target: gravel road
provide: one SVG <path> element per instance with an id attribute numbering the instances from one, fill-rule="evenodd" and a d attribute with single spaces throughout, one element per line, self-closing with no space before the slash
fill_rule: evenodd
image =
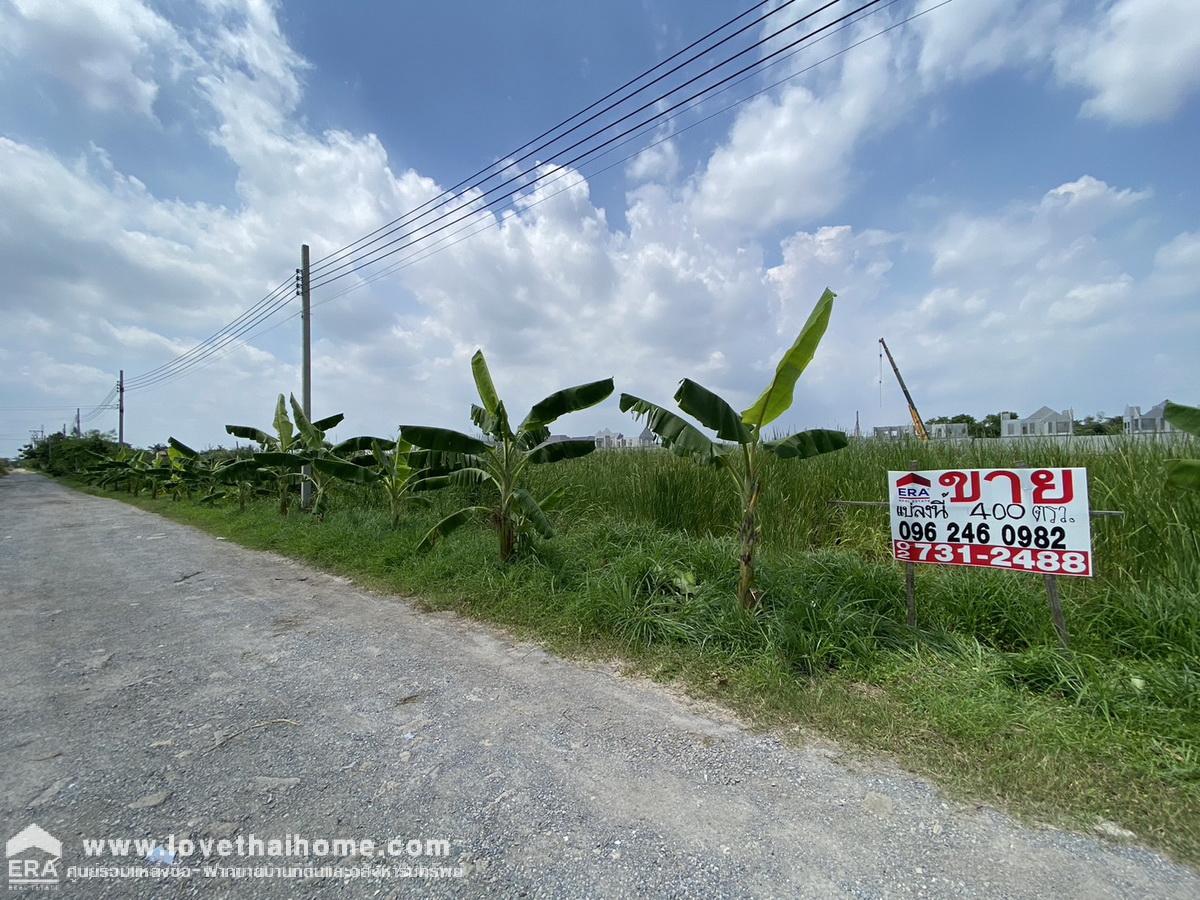
<path id="1" fill-rule="evenodd" d="M 885 763 L 854 761 L 829 744 L 792 748 L 774 737 L 751 733 L 727 715 L 606 667 L 562 660 L 484 626 L 413 607 L 271 554 L 251 552 L 129 506 L 76 493 L 37 475 L 15 474 L 0 480 L 0 754 L 0 822 L 5 840 L 35 822 L 63 842 L 56 896 L 397 896 L 408 893 L 540 897 L 614 896 L 941 897 L 1198 897 L 1200 876 L 1151 852 L 1054 830 L 1023 827 L 1002 814 L 946 800 L 934 787 Z M 155 838 L 201 841 L 259 838 L 447 839 L 452 850 L 446 859 L 308 855 L 311 866 L 413 865 L 414 877 L 237 878 L 204 876 L 198 850 L 182 862 L 198 866 L 192 877 L 66 880 L 68 866 L 113 866 L 121 860 L 83 858 L 83 838 Z M 305 858 L 210 859 L 226 866 L 305 865 Z M 443 873 L 419 878 L 418 865 Z"/>

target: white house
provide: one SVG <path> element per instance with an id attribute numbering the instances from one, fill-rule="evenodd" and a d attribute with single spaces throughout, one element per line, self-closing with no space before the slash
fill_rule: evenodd
<path id="1" fill-rule="evenodd" d="M 877 426 L 873 428 L 873 438 L 879 440 L 890 440 L 895 441 L 914 436 L 914 430 L 912 425 L 893 425 L 889 426 Z"/>
<path id="2" fill-rule="evenodd" d="M 1044 406 L 1029 416 L 1019 419 L 1012 415 L 1003 416 L 1000 421 L 1002 438 L 1010 438 L 1030 436 L 1064 436 L 1073 434 L 1073 418 L 1069 409 L 1059 412 Z"/>
<path id="3" fill-rule="evenodd" d="M 928 430 L 929 436 L 933 439 L 945 440 L 950 439 L 964 439 L 969 437 L 968 424 L 963 422 L 952 422 L 948 423 L 934 423 L 928 426 Z"/>
<path id="4" fill-rule="evenodd" d="M 603 450 L 626 449 L 633 445 L 632 439 L 619 432 L 614 432 L 606 428 L 596 432 L 595 437 L 597 448 Z"/>
<path id="5" fill-rule="evenodd" d="M 1133 406 L 1127 407 L 1123 416 L 1125 433 L 1131 435 L 1169 433 L 1177 431 L 1165 418 L 1164 412 L 1166 401 L 1164 400 L 1143 414 L 1139 406 Z"/>
<path id="6" fill-rule="evenodd" d="M 639 435 L 637 439 L 637 445 L 639 448 L 646 449 L 660 446 L 660 438 L 646 426 Z"/>
<path id="7" fill-rule="evenodd" d="M 648 427 L 644 427 L 637 437 L 618 432 L 605 428 L 596 432 L 595 437 L 597 449 L 606 450 L 642 449 L 658 447 L 661 443 L 659 438 Z"/>

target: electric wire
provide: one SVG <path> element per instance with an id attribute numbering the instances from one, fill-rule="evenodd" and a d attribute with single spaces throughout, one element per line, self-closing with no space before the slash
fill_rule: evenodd
<path id="1" fill-rule="evenodd" d="M 295 300 L 295 296 L 290 294 L 277 300 L 271 307 L 264 309 L 252 318 L 246 321 L 235 330 L 229 333 L 218 343 L 212 345 L 199 354 L 192 357 L 183 364 L 168 372 L 164 372 L 137 384 L 133 389 L 142 390 L 174 378 L 191 369 L 224 348 L 231 344 L 248 331 L 273 316 Z M 132 389 L 127 386 L 126 392 Z"/>
<path id="2" fill-rule="evenodd" d="M 767 85 L 736 101 L 670 134 L 663 137 L 601 169 L 589 173 L 553 193 L 526 204 L 525 208 L 541 204 L 587 180 L 626 162 L 670 139 L 718 116 L 784 83 L 800 76 L 823 64 L 912 21 L 949 4 L 952 0 L 943 1 L 913 14 L 855 42 L 816 62 Z M 705 90 L 693 95 L 686 102 L 695 101 L 701 96 L 709 94 L 712 89 L 721 86 L 713 95 L 722 93 L 755 76 L 762 70 L 779 64 L 808 48 L 795 49 L 797 45 L 818 32 L 824 31 L 834 24 L 844 23 L 839 27 L 808 45 L 812 46 L 868 17 L 864 16 L 849 22 L 850 17 L 878 4 L 880 0 L 875 0 L 859 7 L 850 13 L 809 34 L 734 74 L 743 76 L 729 83 L 729 77 Z M 468 234 L 444 246 L 433 249 L 426 247 L 414 254 L 403 258 L 397 263 L 383 271 L 377 272 L 346 289 L 312 304 L 314 309 L 370 284 L 399 270 L 424 260 L 486 230 L 499 226 L 503 220 L 493 217 L 481 228 L 476 227 L 481 223 L 477 220 L 435 242 L 435 247 L 464 230 L 476 228 Z M 246 346 L 249 339 L 269 332 L 296 318 L 299 311 L 264 328 L 256 328 L 293 298 L 288 297 L 286 301 L 249 322 L 221 346 L 212 348 L 205 357 L 222 350 L 220 355 L 202 364 L 203 368 L 242 346 Z M 657 116 L 640 124 L 641 133 L 633 135 L 597 157 L 606 155 L 617 148 L 635 140 L 647 131 L 675 118 L 698 106 L 699 102 L 694 102 L 685 109 L 676 109 L 682 104 L 676 104 L 664 112 L 661 122 Z M 147 387 L 183 376 L 178 372 L 166 373 L 158 379 L 141 385 Z M 569 163 L 556 168 L 557 175 L 550 184 L 572 174 L 579 174 L 565 168 Z M 882 7 L 872 10 L 868 15 L 878 13 L 900 1 L 891 0 Z M 250 329 L 250 334 L 233 346 L 232 341 Z M 473 211 L 475 215 L 487 213 L 487 206 Z M 770 59 L 790 49 L 787 54 L 768 63 Z M 199 364 L 203 359 L 197 359 L 191 365 Z M 338 279 L 334 278 L 321 283 L 326 284 Z M 381 257 L 365 265 L 380 261 Z"/>
<path id="3" fill-rule="evenodd" d="M 521 187 L 527 188 L 565 168 L 572 166 L 596 152 L 694 100 L 745 74 L 761 67 L 764 63 L 863 11 L 882 2 L 882 0 L 869 0 L 857 8 L 805 34 L 793 41 L 666 108 L 654 114 L 649 118 L 525 182 Z M 383 253 L 386 248 L 403 241 L 408 235 L 403 235 L 361 256 L 353 257 L 326 271 L 311 284 L 314 288 L 328 284 L 382 260 L 461 221 L 476 209 L 392 250 Z M 763 42 L 760 41 L 678 86 L 559 152 L 566 153 L 685 87 Z M 495 187 L 441 215 L 416 229 L 422 231 L 465 207 L 474 205 L 480 200 L 536 171 L 542 164 L 518 173 Z M 825 4 L 798 21 L 803 21 L 843 0 L 829 0 Z M 355 263 L 360 263 L 353 268 L 338 274 L 333 273 Z M 486 208 L 501 200 L 493 200 L 481 208 Z M 797 24 L 793 23 L 776 34 Z"/>
<path id="4" fill-rule="evenodd" d="M 639 156 L 649 150 L 731 110 L 736 107 L 861 45 L 951 2 L 946 1 L 916 13 L 854 43 L 798 71 L 771 83 L 702 118 L 658 139 L 609 165 L 584 173 L 566 169 L 541 187 L 546 187 L 572 174 L 584 175 L 572 183 L 548 195 L 523 204 L 522 209 L 532 208 L 557 196 L 564 192 Z M 378 272 L 372 274 L 353 286 L 312 304 L 315 308 L 370 284 L 397 271 L 453 246 L 477 234 L 503 224 L 503 220 L 493 215 L 484 225 L 462 238 L 431 252 L 419 251 Z M 890 0 L 882 6 L 853 21 L 848 22 L 805 47 L 794 50 L 785 56 L 764 66 L 764 70 L 780 64 L 839 32 L 856 24 L 902 1 Z M 660 121 L 593 158 L 592 162 L 633 141 L 662 124 Z M 716 96 L 760 74 L 756 71 L 716 91 L 712 96 Z M 451 237 L 480 224 L 479 219 L 438 240 L 434 246 L 441 244 Z M 702 104 L 696 103 L 665 118 L 664 122 L 672 120 Z M 518 197 L 507 202 L 510 207 L 525 198 Z M 278 323 L 280 325 L 297 317 L 297 313 Z M 497 210 L 477 210 L 482 215 Z"/>
<path id="5" fill-rule="evenodd" d="M 93 408 L 80 404 L 56 406 L 16 406 L 0 407 L 0 412 L 16 412 L 39 411 L 51 412 L 58 411 L 69 411 L 77 409 L 83 410 Z"/>
<path id="6" fill-rule="evenodd" d="M 814 10 L 726 58 L 640 106 L 626 113 L 615 120 L 601 127 L 564 148 L 553 152 L 543 163 L 532 165 L 528 168 L 514 175 L 497 185 L 483 192 L 480 196 L 469 200 L 416 227 L 397 238 L 382 245 L 374 250 L 356 256 L 352 254 L 349 258 L 331 268 L 325 267 L 318 277 L 322 279 L 313 284 L 328 283 L 338 276 L 331 277 L 333 273 L 377 253 L 381 250 L 396 243 L 413 234 L 431 226 L 460 210 L 475 203 L 509 185 L 520 181 L 530 174 L 559 156 L 570 152 L 630 118 L 661 102 L 666 98 L 679 91 L 693 84 L 701 79 L 747 53 L 767 43 L 776 37 L 834 6 L 843 0 L 830 0 Z M 706 53 L 713 48 L 709 48 L 693 57 L 685 63 L 660 76 L 650 83 L 617 103 L 611 105 L 599 113 L 593 115 L 558 138 L 543 144 L 526 153 L 517 159 L 505 162 L 506 168 L 516 165 L 528 159 L 536 153 L 592 120 L 597 116 L 642 92 L 646 88 Z M 398 231 L 403 226 L 398 226 L 385 232 L 370 242 L 374 243 L 381 239 Z M 527 187 L 551 173 L 544 173 L 523 186 Z M 588 154 L 582 154 L 562 165 L 570 165 Z M 802 41 L 823 29 L 819 29 L 800 39 Z M 416 217 L 422 219 L 431 214 L 432 210 Z M 479 184 L 483 184 L 495 175 L 482 180 Z M 880 2 L 880 0 L 873 0 L 865 6 Z M 787 49 L 799 42 L 795 42 L 782 49 Z M 593 151 L 606 145 L 602 143 L 599 147 L 593 149 Z M 751 66 L 759 64 L 764 60 L 760 60 Z M 719 82 L 711 87 L 718 86 L 723 82 Z M 835 24 L 841 20 L 839 19 L 830 24 Z M 661 117 L 664 113 L 660 112 L 657 116 Z M 691 101 L 691 97 L 682 102 Z M 625 131 L 619 137 L 630 132 Z M 652 117 L 649 121 L 653 121 L 656 117 Z M 734 73 L 734 77 L 741 73 Z M 442 230 L 436 228 L 434 232 Z M 783 6 L 789 5 L 791 1 Z"/>
<path id="7" fill-rule="evenodd" d="M 473 173 L 425 202 L 346 245 L 314 261 L 310 271 L 315 271 L 322 268 L 322 264 L 365 240 L 398 223 L 429 205 L 457 192 L 463 186 L 499 165 L 507 165 L 507 160 L 580 116 L 585 114 L 653 72 L 677 58 L 757 9 L 775 1 L 762 0 L 723 23 L 668 57 L 630 79 L 617 88 L 518 147 L 503 154 L 490 164 Z M 751 27 L 788 6 L 796 0 L 788 0 L 782 6 L 746 26 Z M 745 31 L 744 27 L 730 37 Z M 709 48 L 706 52 L 716 48 L 717 44 Z"/>
<path id="8" fill-rule="evenodd" d="M 160 383 L 174 374 L 185 372 L 196 364 L 231 344 L 241 335 L 276 313 L 286 304 L 279 301 L 279 292 L 289 283 L 289 278 L 265 297 L 215 333 L 173 359 L 155 368 L 134 376 L 126 381 L 126 390 L 137 390 Z M 664 60 L 658 63 L 582 110 L 565 119 L 557 125 L 539 135 L 509 154 L 517 152 L 526 148 L 570 122 L 620 93 L 643 78 L 673 61 L 765 4 L 758 2 Z M 788 0 L 774 9 L 750 22 L 666 72 L 627 96 L 609 105 L 555 138 L 538 146 L 520 158 L 517 163 L 585 125 L 604 113 L 643 91 L 704 55 L 791 5 L 796 0 Z M 636 114 L 666 96 L 692 83 L 710 72 L 762 44 L 781 33 L 799 24 L 841 0 L 832 0 L 823 6 L 724 60 L 720 63 L 647 104 L 621 118 L 595 133 L 572 145 L 561 152 L 568 152 L 575 147 L 616 124 Z M 381 232 L 399 220 L 393 222 L 381 227 L 335 252 L 322 257 L 318 262 L 327 261 L 332 262 L 331 257 L 340 256 L 344 251 Z M 373 254 L 373 250 L 370 254 L 356 256 L 352 253 L 350 259 L 328 271 L 327 275 Z M 494 167 L 496 162 L 447 190 L 452 191 L 466 182 Z M 393 255 L 388 253 L 363 265 L 371 265 L 383 258 Z M 463 206 L 459 206 L 434 221 L 439 221 Z M 501 161 L 507 167 L 514 163 L 506 159 Z M 396 228 L 379 236 L 381 238 L 395 232 Z M 482 183 L 488 181 L 498 172 L 483 179 Z M 337 278 L 329 278 L 319 284 L 328 283 Z M 400 238 L 383 246 L 389 246 L 404 238 Z M 510 179 L 499 187 L 505 186 L 514 179 Z M 519 179 L 528 172 L 514 177 Z M 357 252 L 365 248 L 359 246 Z M 416 241 L 404 246 L 411 246 Z M 408 217 L 411 213 L 400 218 Z"/>
<path id="9" fill-rule="evenodd" d="M 180 363 L 222 337 L 230 329 L 235 327 L 248 316 L 280 296 L 281 292 L 289 285 L 294 284 L 294 276 L 289 276 L 265 296 L 210 336 L 204 339 L 188 350 L 165 363 L 152 369 L 127 379 L 125 385 L 127 390 L 137 385 L 144 380 Z"/>

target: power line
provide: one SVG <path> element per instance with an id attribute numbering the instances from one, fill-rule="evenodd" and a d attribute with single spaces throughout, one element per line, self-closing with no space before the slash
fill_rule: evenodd
<path id="1" fill-rule="evenodd" d="M 572 166 L 603 148 L 656 121 L 673 111 L 748 72 L 759 68 L 767 61 L 871 7 L 879 4 L 883 0 L 870 0 L 862 5 L 740 69 L 651 116 L 645 120 L 562 163 L 521 185 L 526 188 L 565 168 Z M 313 288 L 323 286 L 376 263 L 445 229 L 480 210 L 477 208 L 412 240 L 386 252 L 382 252 L 386 248 L 402 241 L 409 235 L 403 235 L 362 256 L 354 257 L 330 269 L 313 284 Z M 724 65 L 747 50 L 743 50 L 617 120 L 560 152 L 567 152 L 615 125 L 659 102 L 664 98 Z M 535 166 L 510 178 L 476 198 L 450 210 L 416 229 L 421 231 L 535 171 L 539 167 Z M 842 1 L 830 0 L 825 4 L 798 21 L 802 21 Z M 361 263 L 353 268 L 338 274 L 332 273 L 354 263 Z M 487 208 L 504 200 L 500 198 L 489 202 L 481 208 Z"/>
<path id="2" fill-rule="evenodd" d="M 265 305 L 278 298 L 285 288 L 293 283 L 293 277 L 289 276 L 265 296 L 226 325 L 188 350 L 156 368 L 127 379 L 126 384 L 127 389 L 139 386 L 141 382 L 178 365 L 220 338 L 246 318 Z"/>
<path id="3" fill-rule="evenodd" d="M 45 411 L 45 412 L 68 411 L 86 408 L 81 404 L 74 404 L 65 406 L 24 406 L 0 407 L 0 411 L 9 412 Z M 115 408 L 110 406 L 105 408 Z"/>
<path id="4" fill-rule="evenodd" d="M 253 329 L 282 309 L 291 298 L 285 300 L 280 297 L 280 292 L 288 284 L 286 279 L 272 292 L 208 338 L 172 360 L 146 372 L 129 379 L 126 383 L 126 390 L 136 390 L 162 383 L 184 373 L 199 363 L 225 348 L 234 344 L 238 337 Z M 519 159 L 524 159 L 581 127 L 615 106 L 642 92 L 650 86 L 682 68 L 736 36 L 792 4 L 796 0 L 788 0 L 779 7 L 757 18 L 671 69 L 629 95 L 606 107 L 552 140 L 541 145 Z M 661 67 L 676 59 L 693 48 L 701 44 L 730 25 L 764 5 L 763 3 L 757 3 L 676 53 L 637 76 L 599 100 L 528 142 L 519 150 L 529 146 L 541 138 L 553 132 L 565 124 L 594 108 Z M 673 93 L 738 57 L 839 2 L 841 0 L 831 0 L 823 6 L 724 60 L 681 85 L 676 87 L 652 101 L 572 145 L 561 152 L 567 152 L 606 130 L 636 114 L 664 97 Z M 379 251 L 372 251 L 366 254 L 349 254 L 350 258 L 327 270 L 325 280 L 317 282 L 314 287 L 329 283 L 353 272 L 393 255 L 398 251 L 428 238 L 434 233 L 444 230 L 445 225 L 420 239 L 408 242 L 395 250 L 382 254 L 338 275 L 333 273 L 355 263 L 376 255 Z M 340 255 L 347 249 L 388 228 L 383 226 L 374 232 L 321 259 L 332 262 L 331 257 Z M 529 173 L 525 172 L 511 178 L 489 191 L 486 196 Z M 467 204 L 463 204 L 445 213 L 422 228 L 440 221 Z M 377 249 L 382 250 L 403 240 L 403 235 Z M 398 229 L 393 228 L 369 243 L 373 243 Z M 548 172 L 530 182 L 531 185 L 554 172 Z M 588 153 L 593 153 L 603 148 L 603 144 Z M 475 176 L 471 176 L 458 184 L 460 186 Z M 565 164 L 569 165 L 579 160 L 582 156 Z M 462 221 L 463 216 L 448 225 Z M 495 200 L 486 205 L 489 207 L 495 205 Z M 477 173 L 486 172 L 492 165 Z M 642 123 L 637 127 L 641 127 L 648 123 Z M 490 180 L 493 175 L 482 180 Z M 872 0 L 875 4 L 880 0 Z M 357 252 L 365 248 L 359 247 Z"/>
<path id="5" fill-rule="evenodd" d="M 771 83 L 672 133 L 656 140 L 634 152 L 604 167 L 590 172 L 555 192 L 527 204 L 526 208 L 537 206 L 594 177 L 626 163 L 651 149 L 735 108 L 856 48 L 912 21 L 949 4 L 953 0 L 943 0 L 935 5 L 913 14 L 847 46 L 838 51 L 787 76 Z M 489 229 L 499 227 L 503 220 L 494 217 L 484 225 L 455 241 L 433 250 L 417 252 L 345 289 L 314 304 L 314 308 L 328 303 L 462 242 Z M 435 242 L 435 246 L 468 229 L 480 224 L 478 220 Z M 819 40 L 824 39 L 867 18 L 863 16 L 855 21 L 847 23 Z M 769 64 L 766 68 L 779 64 L 796 55 L 806 47 L 788 54 L 784 57 Z M 902 1 L 891 0 L 867 15 L 873 15 Z M 720 94 L 754 76 L 748 75 L 715 93 Z M 570 170 L 565 170 L 552 180 L 549 185 L 574 173 Z M 295 318 L 297 313 L 271 327 L 277 327 Z M 635 135 L 617 146 L 634 141 L 639 135 Z M 669 117 L 667 121 L 687 111 L 686 109 Z"/>
<path id="6" fill-rule="evenodd" d="M 536 147 L 517 160 L 512 158 L 573 120 L 589 112 L 650 74 L 681 56 L 755 10 L 773 1 L 763 0 L 740 13 L 680 50 L 629 80 L 622 85 L 518 147 L 502 155 L 489 165 L 468 176 L 436 196 L 343 247 L 319 259 L 314 263 L 311 271 L 314 276 L 335 257 L 341 258 L 345 251 L 405 220 L 426 207 L 454 194 L 473 180 L 499 166 L 503 169 L 525 159 L 580 128 L 629 99 L 752 27 L 781 12 L 797 0 L 789 0 L 749 23 L 645 85 L 626 97 L 614 102 L 551 140 Z M 466 188 L 470 190 L 496 176 L 498 171 L 485 177 Z"/>
<path id="7" fill-rule="evenodd" d="M 563 187 L 553 193 L 530 202 L 527 208 L 539 205 L 593 177 L 615 168 L 670 139 L 723 114 L 860 46 L 929 13 L 949 4 L 953 0 L 943 0 L 938 3 L 874 32 L 799 70 L 768 84 L 680 129 L 674 133 L 658 139 L 634 152 Z M 469 233 L 437 249 L 425 248 L 370 276 L 348 288 L 313 304 L 314 309 L 448 249 L 478 234 L 502 224 L 502 220 L 493 218 L 481 228 L 478 220 L 435 242 L 435 246 L 464 231 L 475 228 Z M 902 1 L 890 0 L 886 4 L 855 20 L 845 23 L 813 43 L 810 47 Z M 242 345 L 252 337 L 267 333 L 296 318 L 300 313 L 294 313 L 287 318 L 247 335 Z M 767 65 L 764 69 L 778 65 L 809 48 L 805 47 L 793 51 Z M 750 79 L 754 75 L 747 75 L 716 92 L 722 93 Z M 570 170 L 565 170 L 553 179 L 552 183 L 574 173 Z M 671 120 L 687 110 L 683 110 L 672 115 Z M 222 356 L 238 348 L 230 347 Z M 630 143 L 636 136 L 623 142 Z"/>
<path id="8" fill-rule="evenodd" d="M 134 390 L 160 383 L 174 375 L 185 371 L 222 348 L 231 344 L 237 337 L 278 311 L 283 304 L 273 301 L 285 282 L 273 292 L 214 334 L 174 359 L 149 371 L 133 377 L 127 381 L 127 390 Z M 510 153 L 521 151 L 621 92 L 647 75 L 666 65 L 770 1 L 763 0 L 728 20 L 665 60 L 648 69 L 582 110 L 569 117 Z M 658 81 L 707 52 L 791 5 L 796 0 L 787 0 L 781 6 L 743 26 L 735 32 L 656 79 Z M 337 257 L 398 221 L 393 221 L 318 261 L 332 262 L 331 257 Z M 477 176 L 493 168 L 492 164 L 460 182 L 442 195 L 451 192 Z M 610 105 L 566 133 L 575 130 L 609 109 Z M 648 85 L 638 90 L 644 90 Z"/>
<path id="9" fill-rule="evenodd" d="M 544 172 L 525 183 L 523 179 L 554 159 L 573 150 L 662 101 L 776 37 L 838 4 L 843 0 L 828 0 L 816 9 L 704 70 L 562 149 L 554 152 L 543 164 L 535 164 L 482 193 L 366 253 L 351 257 L 323 271 L 312 284 L 314 288 L 331 282 L 391 255 L 397 251 L 381 252 L 385 249 L 437 223 L 512 184 L 522 182 L 519 186 L 527 188 L 561 168 L 573 165 L 593 153 L 700 96 L 757 67 L 776 56 L 883 0 L 869 0 L 865 4 L 761 58 L 664 110 L 657 112 L 648 119 L 557 166 L 549 172 Z M 444 225 L 398 248 L 402 249 L 443 230 Z M 353 269 L 334 274 L 356 263 L 362 263 Z M 397 227 L 379 237 L 383 237 L 396 232 Z M 529 158 L 528 153 L 513 163 Z M 490 201 L 487 206 L 497 201 Z"/>
<path id="10" fill-rule="evenodd" d="M 272 317 L 295 299 L 293 295 L 288 294 L 275 302 L 272 306 L 260 312 L 252 318 L 246 321 L 234 331 L 226 335 L 223 339 L 169 372 L 164 372 L 138 383 L 133 389 L 140 390 L 171 380 L 189 370 L 237 340 L 240 335 L 244 334 L 258 324 Z M 126 387 L 127 392 L 132 388 Z"/>
<path id="11" fill-rule="evenodd" d="M 808 48 L 798 46 L 820 32 L 828 32 L 816 41 L 812 41 L 809 46 L 816 44 L 876 13 L 881 12 L 901 0 L 893 0 L 857 19 L 851 20 L 857 14 L 877 5 L 881 0 L 873 0 L 867 3 L 775 51 L 767 56 L 698 92 L 639 124 L 580 156 L 592 156 L 595 160 L 607 155 L 619 147 L 631 142 L 655 127 L 676 118 L 699 105 L 699 98 L 722 93 L 755 76 L 758 72 L 779 64 Z M 802 69 L 772 83 L 688 125 L 674 133 L 661 138 L 609 165 L 589 173 L 590 178 L 610 170 L 666 141 L 738 106 L 839 56 L 865 43 L 949 4 L 952 0 L 943 1 L 911 15 L 851 44 L 832 54 Z M 197 358 L 171 372 L 164 372 L 158 377 L 142 383 L 138 387 L 148 387 L 182 377 L 185 371 L 198 363 L 205 367 L 241 346 L 245 346 L 250 338 L 266 333 L 297 317 L 296 313 L 265 328 L 258 328 L 290 302 L 292 297 L 288 296 L 243 324 L 235 333 L 228 334 L 222 343 L 209 349 Z M 441 247 L 437 246 L 453 236 L 481 224 L 478 220 L 436 241 L 432 249 L 428 247 L 401 259 L 398 264 L 377 273 L 347 289 L 317 302 L 314 306 L 323 305 L 386 276 L 430 257 L 484 231 L 502 224 L 501 220 L 493 218 L 481 228 L 477 228 L 459 239 Z M 531 181 L 530 185 L 553 175 L 551 184 L 573 173 L 568 168 L 576 159 L 563 164 Z M 499 198 L 448 224 L 453 225 L 469 217 L 484 213 L 497 204 L 505 202 L 514 203 L 515 190 L 506 198 Z M 357 267 L 344 275 L 368 266 L 432 236 L 432 233 Z M 583 177 L 553 193 L 527 204 L 531 207 L 551 199 L 585 181 Z M 619 138 L 623 140 L 601 153 L 596 152 L 615 141 Z M 343 276 L 336 276 L 320 283 L 327 284 Z M 242 334 L 246 335 L 236 346 L 232 343 Z M 238 319 L 243 319 L 253 310 L 248 310 Z M 335 253 L 322 258 L 326 260 Z M 834 5 L 830 3 L 820 9 Z M 217 334 L 228 330 L 228 326 Z M 723 63 L 710 69 L 719 68 Z M 639 132 L 630 136 L 630 132 Z M 830 30 L 835 25 L 841 26 Z M 700 42 L 703 38 L 689 46 Z"/>
<path id="12" fill-rule="evenodd" d="M 199 351 L 189 356 L 169 371 L 163 371 L 155 375 L 144 376 L 135 384 L 126 383 L 126 391 L 142 389 L 172 378 L 192 368 L 197 364 L 233 342 L 261 322 L 271 317 L 296 299 L 294 294 L 289 291 L 280 294 L 267 306 L 248 318 L 246 313 L 239 317 L 242 321 L 237 327 L 223 335 L 219 341 L 199 345 L 194 349 Z"/>

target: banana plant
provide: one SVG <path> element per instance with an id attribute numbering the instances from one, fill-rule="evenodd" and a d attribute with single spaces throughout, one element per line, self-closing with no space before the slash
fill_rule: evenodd
<path id="1" fill-rule="evenodd" d="M 1200 459 L 1174 459 L 1167 462 L 1167 484 L 1174 489 L 1200 491 Z M 1167 421 L 1176 428 L 1193 436 L 1200 437 L 1200 408 L 1188 406 L 1167 401 L 1164 411 L 1164 415 Z"/>
<path id="2" fill-rule="evenodd" d="M 134 496 L 139 494 L 146 481 L 154 482 L 149 473 L 151 466 L 149 455 L 146 451 L 122 448 L 111 458 L 101 457 L 97 463 L 85 472 L 99 486 L 116 489 L 121 486 Z"/>
<path id="3" fill-rule="evenodd" d="M 804 459 L 845 448 L 849 443 L 844 432 L 816 428 L 773 440 L 764 440 L 764 429 L 792 406 L 796 382 L 813 357 L 827 327 L 836 295 L 827 287 L 791 347 L 780 360 L 772 380 L 757 401 L 739 415 L 724 399 L 690 379 L 683 379 L 674 398 L 680 409 L 716 433 L 717 440 L 711 439 L 689 421 L 664 408 L 627 393 L 620 396 L 620 409 L 642 419 L 673 453 L 722 468 L 740 499 L 742 516 L 739 532 L 739 577 L 737 595 L 740 603 L 749 610 L 758 604 L 758 595 L 754 592 L 755 554 L 762 536 L 757 513 L 762 494 L 764 464 L 769 455 L 783 460 Z"/>
<path id="4" fill-rule="evenodd" d="M 354 460 L 360 465 L 367 464 L 372 474 L 371 479 L 381 486 L 388 501 L 392 528 L 398 527 L 405 507 L 409 505 L 429 505 L 429 497 L 418 493 L 424 486 L 423 479 L 431 473 L 425 466 L 430 455 L 427 451 L 417 450 L 408 442 L 401 438 L 394 441 L 366 436 L 345 441 L 333 448 L 334 452 L 341 455 L 358 451 L 358 459 Z"/>
<path id="5" fill-rule="evenodd" d="M 349 461 L 324 439 L 326 431 L 341 422 L 344 416 L 339 414 L 311 423 L 295 397 L 291 395 L 290 400 L 297 431 L 298 454 L 304 457 L 307 464 L 300 472 L 300 480 L 311 485 L 312 493 L 310 510 L 315 517 L 323 513 L 327 488 L 334 479 L 354 484 L 366 484 L 377 480 L 377 475 L 371 469 Z M 356 446 L 371 438 L 358 437 L 342 443 L 339 447 Z"/>
<path id="6" fill-rule="evenodd" d="M 555 534 L 546 513 L 562 495 L 561 488 L 538 500 L 522 484 L 526 467 L 585 456 L 595 450 L 594 439 L 550 440 L 549 426 L 563 415 L 594 406 L 610 396 L 614 389 L 612 378 L 582 384 L 555 392 L 536 404 L 515 430 L 511 427 L 505 406 L 498 395 L 482 351 L 476 351 L 470 363 L 481 405 L 471 405 L 471 419 L 488 439 L 481 440 L 454 430 L 422 426 L 401 426 L 400 439 L 433 454 L 456 454 L 459 464 L 450 474 L 430 475 L 421 480 L 420 487 L 435 488 L 453 485 L 482 487 L 493 495 L 489 505 L 465 506 L 436 523 L 419 542 L 418 550 L 427 549 L 471 519 L 484 518 L 497 530 L 501 562 L 510 561 L 533 531 L 547 539 Z"/>
<path id="7" fill-rule="evenodd" d="M 272 434 L 252 426 L 226 425 L 226 431 L 231 435 L 253 441 L 260 447 L 252 457 L 273 482 L 279 501 L 279 512 L 285 516 L 289 511 L 293 489 L 304 477 L 303 470 L 310 460 L 307 450 L 313 444 L 323 444 L 325 431 L 337 425 L 344 418 L 341 413 L 310 423 L 293 396 L 291 402 L 298 421 L 303 419 L 304 426 L 297 430 L 288 415 L 286 400 L 281 392 L 278 396 L 273 426 L 276 432 Z"/>
<path id="8" fill-rule="evenodd" d="M 153 498 L 160 489 L 169 491 L 173 500 L 190 499 L 193 490 L 202 486 L 208 473 L 208 468 L 203 462 L 197 452 L 173 437 L 169 437 L 167 453 L 158 455 L 152 465 L 148 467 L 146 474 L 151 480 Z"/>
<path id="9" fill-rule="evenodd" d="M 221 500 L 232 498 L 237 500 L 239 511 L 244 511 L 247 503 L 257 497 L 272 494 L 263 485 L 264 472 L 253 457 L 223 461 L 214 466 L 211 478 L 213 485 L 205 496 L 201 498 L 201 503 L 211 503 Z"/>

